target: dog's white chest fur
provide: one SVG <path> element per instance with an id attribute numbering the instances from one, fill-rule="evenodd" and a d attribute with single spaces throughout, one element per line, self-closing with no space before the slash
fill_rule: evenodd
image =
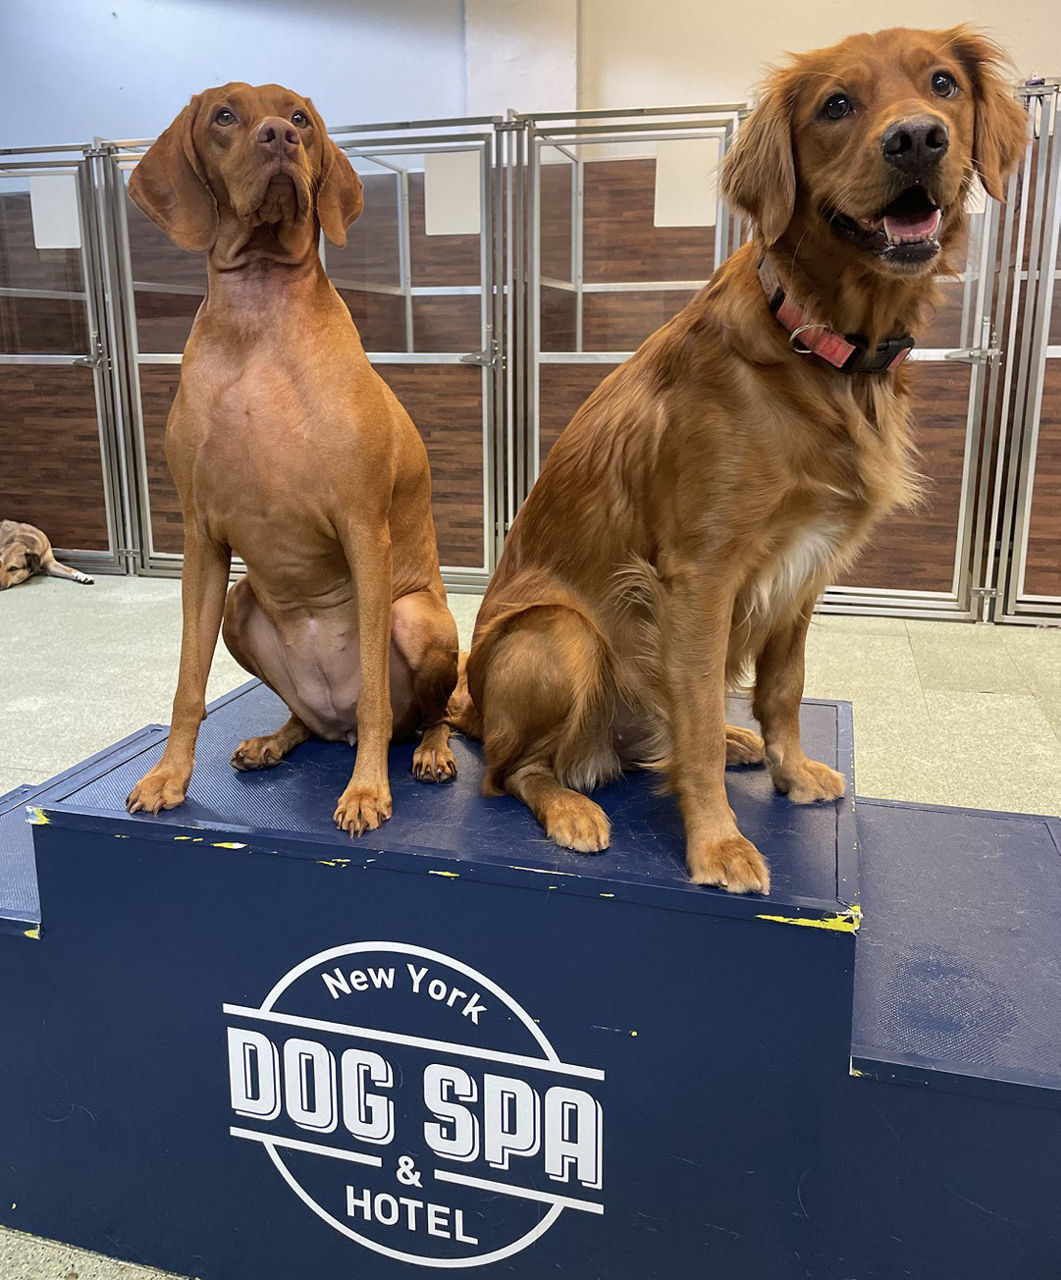
<path id="1" fill-rule="evenodd" d="M 742 591 L 742 608 L 738 610 L 738 621 L 743 613 L 750 619 L 766 620 L 788 610 L 801 598 L 809 584 L 819 578 L 831 565 L 844 531 L 835 523 L 823 522 L 799 530 L 770 556 Z"/>

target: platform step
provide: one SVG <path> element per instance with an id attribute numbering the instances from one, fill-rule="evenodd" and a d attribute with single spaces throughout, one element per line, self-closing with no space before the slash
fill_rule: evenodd
<path id="1" fill-rule="evenodd" d="M 18 787 L 0 797 L 0 932 L 17 933 L 36 938 L 42 921 L 30 825 L 31 809 L 44 803 L 51 796 L 65 794 L 110 769 L 114 759 L 127 750 L 139 752 L 165 741 L 167 731 L 163 726 L 153 725 L 139 730 L 43 783 Z"/>
<path id="2" fill-rule="evenodd" d="M 943 1087 L 964 1092 L 1037 1090 L 1037 1102 L 1061 1107 L 1061 821 L 1051 818 L 859 799 L 855 808 L 861 846 L 863 925 L 857 945 L 852 1069 L 879 1079 Z"/>
<path id="3" fill-rule="evenodd" d="M 0 932 L 17 933 L 31 935 L 38 931 L 40 921 L 40 911 L 31 834 L 26 824 L 26 804 L 35 791 L 33 786 L 22 786 L 0 797 Z"/>

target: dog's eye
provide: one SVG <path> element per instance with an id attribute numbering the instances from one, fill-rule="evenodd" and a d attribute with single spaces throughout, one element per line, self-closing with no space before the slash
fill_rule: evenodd
<path id="1" fill-rule="evenodd" d="M 309 120 L 307 114 L 300 110 L 296 110 L 291 117 L 291 122 L 300 128 L 306 128 L 309 124 Z"/>
<path id="2" fill-rule="evenodd" d="M 853 105 L 848 95 L 838 93 L 830 96 L 823 105 L 822 115 L 831 120 L 838 120 L 853 112 Z"/>
<path id="3" fill-rule="evenodd" d="M 958 89 L 957 83 L 953 76 L 946 72 L 938 71 L 932 77 L 932 89 L 938 96 L 946 98 L 954 96 Z"/>
<path id="4" fill-rule="evenodd" d="M 215 114 L 214 119 L 214 123 L 221 125 L 229 125 L 235 123 L 236 118 L 233 112 L 227 108 L 221 108 Z"/>

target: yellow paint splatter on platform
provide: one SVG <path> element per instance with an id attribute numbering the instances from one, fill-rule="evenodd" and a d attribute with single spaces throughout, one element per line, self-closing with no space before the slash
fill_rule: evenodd
<path id="1" fill-rule="evenodd" d="M 760 914 L 755 918 L 772 922 L 837 931 L 854 933 L 858 931 L 861 921 L 861 910 L 859 904 L 853 904 L 844 911 L 828 917 L 787 917 L 778 915 Z"/>

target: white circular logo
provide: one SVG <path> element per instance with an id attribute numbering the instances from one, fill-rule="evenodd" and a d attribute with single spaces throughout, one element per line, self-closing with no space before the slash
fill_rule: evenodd
<path id="1" fill-rule="evenodd" d="M 261 1144 L 290 1188 L 320 1218 L 348 1238 L 389 1258 L 428 1267 L 471 1268 L 511 1257 L 540 1238 L 566 1210 L 603 1215 L 601 1070 L 564 1063 L 536 1023 L 508 993 L 475 969 L 438 952 L 402 943 L 364 941 L 321 952 L 295 967 L 274 986 L 258 1008 L 226 1004 L 232 1137 Z"/>

